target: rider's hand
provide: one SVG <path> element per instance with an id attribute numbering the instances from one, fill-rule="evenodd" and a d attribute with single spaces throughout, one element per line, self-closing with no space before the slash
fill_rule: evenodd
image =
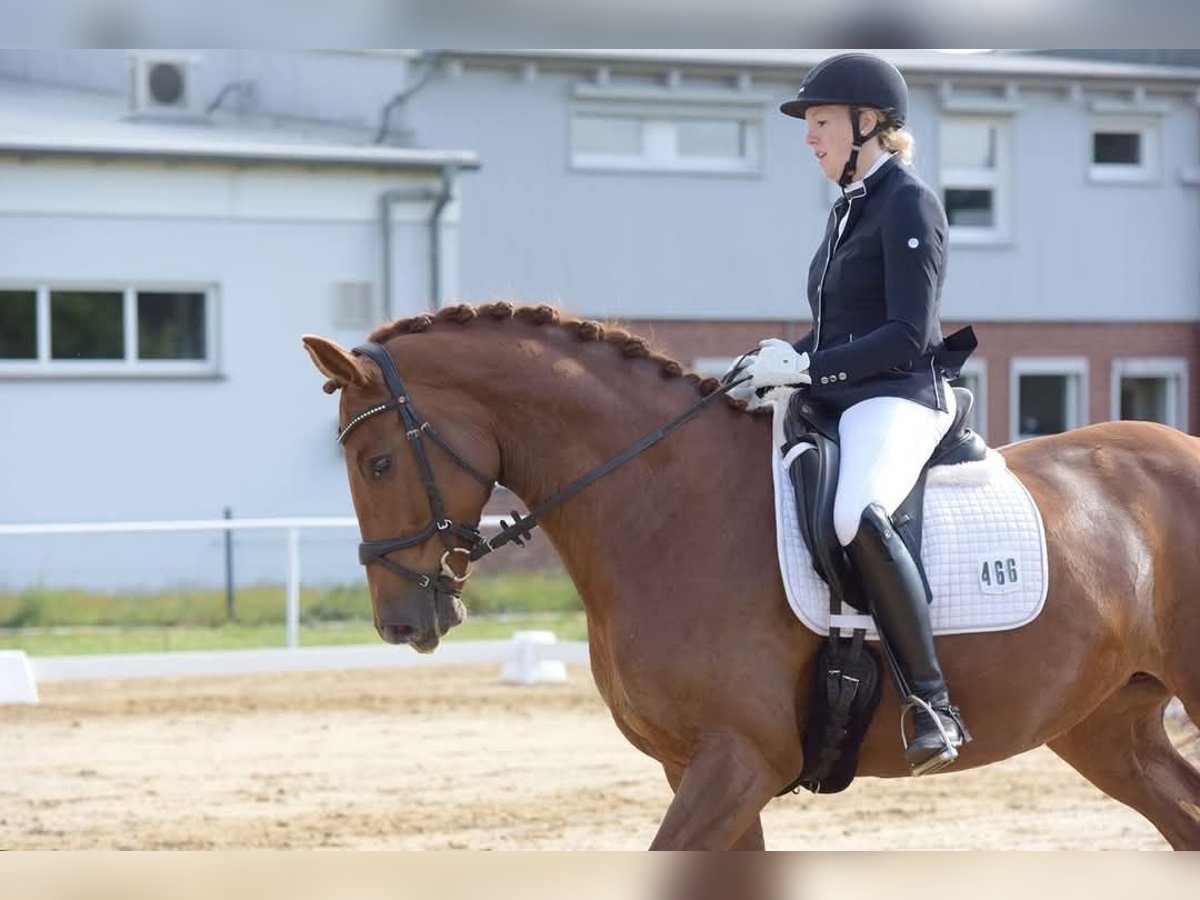
<path id="1" fill-rule="evenodd" d="M 807 373 L 810 363 L 808 354 L 798 352 L 789 342 L 776 338 L 769 338 L 760 342 L 760 350 L 752 362 L 742 372 L 750 376 L 750 386 L 755 390 L 764 388 L 788 385 L 811 384 L 811 376 Z"/>
<path id="2" fill-rule="evenodd" d="M 747 369 L 754 360 L 753 353 L 747 352 L 740 356 L 726 371 L 720 378 L 721 384 L 725 385 L 745 378 Z M 753 394 L 754 388 L 748 380 L 735 386 L 727 392 L 730 398 L 740 400 L 749 400 Z"/>

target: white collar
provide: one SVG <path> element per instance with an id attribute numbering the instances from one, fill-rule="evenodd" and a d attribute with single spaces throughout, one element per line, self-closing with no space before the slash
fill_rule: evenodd
<path id="1" fill-rule="evenodd" d="M 844 187 L 844 194 L 857 193 L 865 193 L 865 181 L 885 164 L 889 160 L 896 154 L 893 152 L 888 152 L 881 155 L 873 164 L 869 171 L 860 179 Z"/>

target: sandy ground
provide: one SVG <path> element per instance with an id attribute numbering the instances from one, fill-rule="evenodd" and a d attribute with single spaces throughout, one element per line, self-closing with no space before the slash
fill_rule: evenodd
<path id="1" fill-rule="evenodd" d="M 516 687 L 499 684 L 497 666 L 244 677 L 45 684 L 37 707 L 0 707 L 0 849 L 249 849 L 253 848 L 508 849 L 639 849 L 647 845 L 670 798 L 660 768 L 626 743 L 607 716 L 586 670 L 573 668 L 567 685 Z M 1140 815 L 1105 797 L 1044 748 L 993 767 L 923 780 L 860 780 L 841 796 L 791 796 L 774 801 L 763 814 L 768 845 L 774 849 L 1166 849 L 1166 843 Z"/>

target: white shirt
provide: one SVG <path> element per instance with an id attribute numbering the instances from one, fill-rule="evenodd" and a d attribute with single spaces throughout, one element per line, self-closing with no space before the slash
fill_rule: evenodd
<path id="1" fill-rule="evenodd" d="M 844 192 L 849 193 L 864 188 L 864 182 L 868 178 L 890 159 L 896 154 L 892 152 L 885 152 L 875 161 L 868 172 L 860 179 L 845 187 Z"/>
<path id="2" fill-rule="evenodd" d="M 881 155 L 873 164 L 863 178 L 848 185 L 843 190 L 843 195 L 865 195 L 865 180 L 873 174 L 884 164 L 896 154 L 888 152 Z M 846 211 L 842 216 L 838 226 L 838 239 L 840 240 L 849 217 L 849 204 Z M 852 196 L 849 203 L 853 202 Z"/>

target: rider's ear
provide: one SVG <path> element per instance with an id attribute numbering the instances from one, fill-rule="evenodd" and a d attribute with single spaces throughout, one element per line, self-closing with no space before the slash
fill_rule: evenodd
<path id="1" fill-rule="evenodd" d="M 316 368 L 331 380 L 323 387 L 328 394 L 347 385 L 362 386 L 368 383 L 368 375 L 360 366 L 358 360 L 348 351 L 333 341 L 314 335 L 304 335 L 301 339 Z"/>

